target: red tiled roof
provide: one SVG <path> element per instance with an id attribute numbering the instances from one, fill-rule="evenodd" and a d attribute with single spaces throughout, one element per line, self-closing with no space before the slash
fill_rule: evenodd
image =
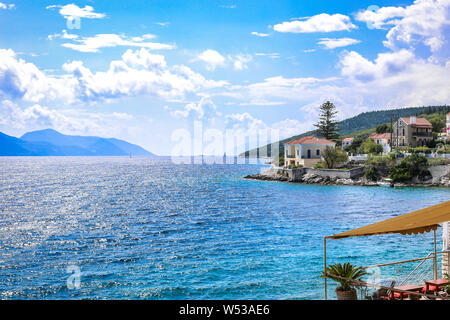
<path id="1" fill-rule="evenodd" d="M 374 134 L 370 136 L 373 139 L 391 139 L 391 133 L 385 133 L 381 134 Z"/>
<path id="2" fill-rule="evenodd" d="M 352 137 L 347 138 L 343 139 L 343 141 L 348 142 L 346 141 L 351 141 L 355 138 Z"/>
<path id="3" fill-rule="evenodd" d="M 401 119 L 407 123 L 407 125 L 410 125 L 414 127 L 432 128 L 432 126 L 430 122 L 424 118 L 417 118 L 416 116 L 416 122 L 415 124 L 411 124 L 411 117 L 402 117 Z"/>
<path id="4" fill-rule="evenodd" d="M 284 144 L 334 144 L 336 143 L 327 139 L 314 137 L 312 136 L 308 136 L 299 139 L 290 141 Z"/>

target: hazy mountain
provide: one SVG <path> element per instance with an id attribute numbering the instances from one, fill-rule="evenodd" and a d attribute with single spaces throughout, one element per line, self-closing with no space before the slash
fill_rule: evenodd
<path id="1" fill-rule="evenodd" d="M 131 154 L 135 156 L 155 156 L 154 154 L 138 146 L 119 139 L 109 138 L 109 139 L 92 136 L 75 136 L 65 135 L 51 129 L 45 129 L 24 134 L 20 139 L 0 133 L 0 155 L 5 156 L 127 156 Z"/>

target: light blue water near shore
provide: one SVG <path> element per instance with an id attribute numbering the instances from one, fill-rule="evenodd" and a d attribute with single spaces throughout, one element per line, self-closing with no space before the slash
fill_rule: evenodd
<path id="1" fill-rule="evenodd" d="M 169 162 L 142 158 L 0 158 L 0 297 L 5 299 L 323 299 L 323 280 L 319 278 L 323 265 L 323 237 L 445 201 L 450 200 L 450 189 L 410 188 L 397 189 L 362 187 L 324 186 L 245 180 L 243 176 L 260 171 L 265 166 L 255 165 L 174 165 Z M 349 261 L 362 265 L 420 257 L 433 250 L 431 233 L 417 236 L 390 235 L 330 241 L 328 249 L 329 261 Z M 81 268 L 80 289 L 68 289 L 66 282 L 70 274 L 66 272 L 69 265 Z"/>

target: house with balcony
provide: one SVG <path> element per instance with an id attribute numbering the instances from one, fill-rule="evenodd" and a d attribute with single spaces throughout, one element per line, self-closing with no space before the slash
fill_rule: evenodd
<path id="1" fill-rule="evenodd" d="M 307 136 L 299 139 L 290 141 L 284 144 L 285 152 L 284 156 L 285 160 L 285 167 L 292 165 L 300 166 L 305 167 L 314 167 L 318 162 L 322 160 L 322 155 L 326 148 L 327 147 L 335 148 L 335 142 L 325 139 L 311 136 Z"/>
<path id="2" fill-rule="evenodd" d="M 404 117 L 400 118 L 394 123 L 393 128 L 393 145 L 401 147 L 403 146 L 408 147 L 416 147 L 425 146 L 428 142 L 433 140 L 432 130 L 432 126 L 430 122 L 424 118 L 419 118 L 413 116 L 409 117 Z"/>

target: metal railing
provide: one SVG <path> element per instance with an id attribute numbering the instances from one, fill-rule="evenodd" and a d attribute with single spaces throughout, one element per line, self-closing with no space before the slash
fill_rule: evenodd
<path id="1" fill-rule="evenodd" d="M 432 133 L 430 132 L 414 132 L 413 131 L 412 136 L 427 137 L 432 137 Z"/>

